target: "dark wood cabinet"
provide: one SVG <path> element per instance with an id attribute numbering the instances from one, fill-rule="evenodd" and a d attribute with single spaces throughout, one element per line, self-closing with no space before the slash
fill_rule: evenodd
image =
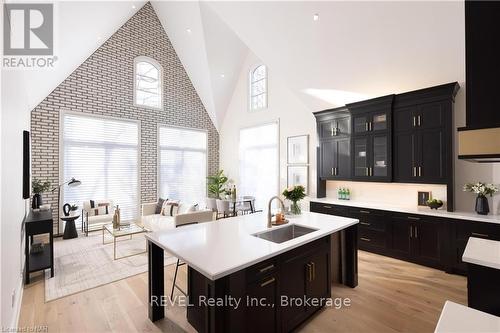
<path id="1" fill-rule="evenodd" d="M 438 101 L 409 107 L 395 108 L 394 112 L 395 116 L 394 153 L 395 160 L 394 177 L 395 181 L 400 182 L 435 183 L 447 184 L 449 171 L 446 162 L 450 150 L 448 136 L 449 126 L 445 126 L 445 113 L 448 102 Z"/>
<path id="2" fill-rule="evenodd" d="M 349 179 L 351 171 L 350 164 L 350 138 L 337 138 L 330 140 L 324 140 L 320 142 L 320 158 L 321 162 L 320 177 L 327 179 Z"/>
<path id="3" fill-rule="evenodd" d="M 326 299 L 331 296 L 330 253 L 330 241 L 325 239 L 312 247 L 298 251 L 292 251 L 283 257 L 281 265 L 280 275 L 282 276 L 280 287 L 280 295 L 287 295 L 287 302 L 281 304 L 281 326 L 283 332 L 290 332 L 314 312 L 318 310 L 321 306 L 308 305 L 306 302 L 289 302 L 294 299 Z"/>
<path id="4" fill-rule="evenodd" d="M 311 201 L 310 210 L 314 212 L 336 215 L 359 219 L 358 230 L 358 243 L 359 249 L 384 255 L 439 269 L 450 270 L 449 254 L 452 249 L 448 236 L 447 228 L 453 228 L 455 221 L 422 215 L 400 213 L 356 207 L 347 207 L 339 205 L 325 204 Z M 486 235 L 493 234 L 491 230 L 486 234 L 484 229 L 477 229 L 475 234 L 480 234 L 481 230 Z M 500 239 L 500 225 L 498 235 Z M 337 214 L 340 211 L 343 215 Z"/>
<path id="5" fill-rule="evenodd" d="M 331 236 L 329 235 L 308 243 L 272 258 L 214 281 L 207 278 L 192 268 L 188 266 L 188 292 L 190 304 L 194 305 L 187 308 L 187 314 L 188 320 L 198 332 L 291 332 L 315 312 L 325 305 L 331 294 Z M 227 299 L 228 296 L 242 300 L 237 309 L 230 306 L 211 306 L 200 300 L 201 296 Z"/>
<path id="6" fill-rule="evenodd" d="M 246 288 L 247 292 L 246 297 L 247 303 L 245 315 L 246 327 L 248 333 L 255 332 L 276 332 L 278 329 L 277 325 L 278 323 L 278 313 L 277 309 L 279 304 L 278 295 L 278 290 L 277 286 L 278 282 L 278 275 L 275 273 L 269 274 L 256 281 L 249 283 Z M 264 301 L 266 306 L 262 306 L 262 301 Z"/>
<path id="7" fill-rule="evenodd" d="M 351 175 L 351 142 L 350 138 L 351 124 L 350 115 L 346 107 L 322 111 L 315 114 L 317 121 L 317 129 L 319 141 L 318 174 L 320 181 L 339 179 L 350 179 Z"/>
<path id="8" fill-rule="evenodd" d="M 352 179 L 356 180 L 373 181 L 391 181 L 392 177 L 392 154 L 391 141 L 392 125 L 391 120 L 392 116 L 392 103 L 394 95 L 387 96 L 361 102 L 346 105 L 351 113 L 352 121 Z"/>

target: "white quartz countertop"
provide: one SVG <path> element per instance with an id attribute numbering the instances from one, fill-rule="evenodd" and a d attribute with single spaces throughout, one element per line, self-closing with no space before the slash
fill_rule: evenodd
<path id="1" fill-rule="evenodd" d="M 408 207 L 391 205 L 389 204 L 364 202 L 355 200 L 340 200 L 329 198 L 316 198 L 309 201 L 314 202 L 336 205 L 373 209 L 398 212 L 404 213 L 424 215 L 440 217 L 466 220 L 499 224 L 500 224 L 500 215 L 479 215 L 475 213 L 467 212 L 448 212 L 444 209 L 432 210 L 427 207 Z"/>
<path id="2" fill-rule="evenodd" d="M 185 226 L 171 230 L 160 231 L 146 234 L 146 238 L 173 255 L 186 262 L 190 266 L 211 280 L 215 280 L 305 244 L 359 223 L 358 219 L 353 219 L 308 212 L 303 212 L 300 216 L 287 217 L 290 221 L 287 225 L 273 227 L 273 229 L 285 227 L 291 224 L 295 224 L 316 229 L 318 230 L 279 244 L 253 236 L 253 234 L 269 230 L 267 226 L 267 214 L 260 212 L 216 221 Z"/>
<path id="3" fill-rule="evenodd" d="M 446 301 L 435 330 L 435 333 L 468 333 L 472 332 L 479 333 L 487 333 L 500 332 L 500 318 L 450 301 Z"/>
<path id="4" fill-rule="evenodd" d="M 462 261 L 469 263 L 475 264 L 492 268 L 500 269 L 500 242 L 492 240 L 478 238 L 474 237 L 470 237 L 469 239 L 462 257 Z"/>

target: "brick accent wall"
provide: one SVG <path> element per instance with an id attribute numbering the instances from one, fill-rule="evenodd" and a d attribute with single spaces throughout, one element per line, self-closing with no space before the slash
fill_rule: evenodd
<path id="1" fill-rule="evenodd" d="M 219 135 L 194 88 L 163 28 L 152 6 L 148 2 L 31 112 L 32 153 L 32 177 L 49 180 L 54 185 L 59 184 L 59 115 L 61 111 L 69 111 L 131 119 L 140 121 L 140 143 L 141 149 L 140 172 L 141 202 L 151 202 L 156 200 L 157 192 L 157 124 L 166 124 L 208 130 L 208 163 L 209 175 L 218 169 L 219 159 Z M 163 68 L 163 110 L 157 110 L 133 106 L 133 87 L 134 59 L 138 56 L 148 56 L 159 62 Z M 50 203 L 54 211 L 54 221 L 57 221 L 57 192 L 43 194 L 44 203 Z"/>

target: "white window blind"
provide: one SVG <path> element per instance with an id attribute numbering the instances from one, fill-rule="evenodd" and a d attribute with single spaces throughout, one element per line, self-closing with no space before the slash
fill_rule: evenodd
<path id="1" fill-rule="evenodd" d="M 201 205 L 205 204 L 206 192 L 207 162 L 207 133 L 201 130 L 161 126 L 159 129 L 159 160 L 159 195 L 161 198 L 178 200 L 189 203 L 197 203 Z"/>
<path id="2" fill-rule="evenodd" d="M 260 65 L 254 69 L 250 73 L 250 89 L 249 93 L 250 97 L 250 110 L 255 110 L 262 109 L 267 107 L 267 69 L 265 65 Z"/>
<path id="3" fill-rule="evenodd" d="M 64 194 L 62 204 L 66 203 L 77 204 L 81 209 L 83 200 L 99 200 L 108 199 L 113 201 L 114 205 L 120 205 L 122 221 L 137 218 L 139 214 L 138 154 L 139 131 L 137 122 L 115 120 L 113 119 L 66 114 L 63 117 L 63 178 L 61 182 L 73 177 L 83 183 L 78 187 L 70 187 L 66 186 L 62 189 Z"/>
<path id="4" fill-rule="evenodd" d="M 278 123 L 271 123 L 240 130 L 239 150 L 240 180 L 240 189 L 239 193 L 242 195 L 250 195 L 256 197 L 256 207 L 260 209 L 264 208 L 266 203 L 270 198 L 278 193 L 278 180 L 279 176 L 278 163 Z"/>

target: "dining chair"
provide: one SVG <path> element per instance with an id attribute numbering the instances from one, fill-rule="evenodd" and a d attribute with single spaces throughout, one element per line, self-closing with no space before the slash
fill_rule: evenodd
<path id="1" fill-rule="evenodd" d="M 216 199 L 214 198 L 206 198 L 206 205 L 207 209 L 214 211 L 212 212 L 217 212 L 217 208 Z"/>
<path id="2" fill-rule="evenodd" d="M 255 197 L 253 196 L 243 196 L 242 199 L 247 201 L 243 201 L 240 205 L 237 206 L 237 212 L 241 212 L 242 214 L 246 214 L 255 212 Z M 253 212 L 252 210 L 253 207 Z M 251 205 L 250 203 L 251 201 Z"/>
<path id="3" fill-rule="evenodd" d="M 230 208 L 230 201 L 217 199 L 216 202 L 217 210 L 217 214 L 218 218 L 219 218 L 221 214 L 223 219 L 232 215 Z"/>

